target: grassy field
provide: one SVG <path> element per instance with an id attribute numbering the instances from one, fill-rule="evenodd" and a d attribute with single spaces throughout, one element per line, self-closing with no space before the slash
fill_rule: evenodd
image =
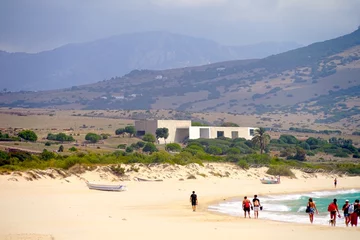
<path id="1" fill-rule="evenodd" d="M 131 118 L 145 119 L 149 118 L 168 119 L 190 119 L 200 121 L 208 122 L 212 124 L 222 122 L 233 122 L 243 126 L 254 126 L 273 127 L 274 122 L 282 125 L 281 128 L 285 130 L 292 126 L 297 127 L 310 128 L 316 130 L 330 129 L 343 131 L 344 135 L 331 135 L 307 133 L 287 132 L 269 132 L 272 138 L 277 138 L 282 134 L 291 134 L 300 139 L 304 139 L 310 137 L 321 137 L 327 139 L 333 136 L 337 137 L 341 137 L 353 140 L 355 146 L 360 147 L 360 136 L 354 136 L 350 134 L 357 128 L 343 128 L 335 124 L 330 125 L 314 124 L 315 117 L 302 114 L 296 114 L 284 116 L 277 114 L 272 115 L 268 114 L 262 116 L 252 115 L 238 115 L 223 113 L 182 113 L 174 111 L 166 110 L 143 111 L 139 110 L 129 111 L 120 111 L 114 110 L 110 111 L 102 110 L 93 111 L 77 110 L 26 109 L 16 109 L 0 108 L 0 128 L 3 133 L 7 132 L 11 134 L 15 134 L 21 129 L 30 129 L 36 132 L 38 139 L 38 143 L 18 142 L 0 142 L 0 148 L 15 147 L 40 151 L 46 149 L 50 151 L 54 151 L 58 149 L 60 144 L 54 144 L 50 146 L 45 146 L 47 133 L 58 133 L 62 132 L 72 135 L 76 141 L 75 143 L 64 143 L 65 152 L 69 151 L 68 149 L 74 146 L 81 151 L 92 151 L 105 152 L 114 151 L 119 144 L 129 144 L 134 143 L 141 140 L 137 138 L 121 137 L 115 135 L 115 130 L 135 123 Z M 85 139 L 85 135 L 90 132 L 110 134 L 110 137 L 95 144 L 89 144 L 82 146 Z M 164 149 L 164 146 L 159 146 L 160 149 Z"/>

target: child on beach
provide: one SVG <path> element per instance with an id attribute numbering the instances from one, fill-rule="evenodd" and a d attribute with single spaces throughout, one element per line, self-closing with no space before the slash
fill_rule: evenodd
<path id="1" fill-rule="evenodd" d="M 308 215 L 309 213 L 310 222 L 313 223 L 314 215 L 315 211 L 316 213 L 317 214 L 318 214 L 318 210 L 317 210 L 315 202 L 314 203 L 312 198 L 309 198 L 308 204 L 307 206 L 309 210 Z"/>

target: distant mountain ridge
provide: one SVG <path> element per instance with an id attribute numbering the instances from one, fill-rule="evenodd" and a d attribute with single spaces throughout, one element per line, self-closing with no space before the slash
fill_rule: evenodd
<path id="1" fill-rule="evenodd" d="M 310 116 L 316 116 L 316 121 L 323 123 L 337 123 L 347 127 L 347 122 L 355 123 L 360 121 L 360 107 L 359 103 L 360 89 L 360 29 L 351 33 L 334 39 L 312 44 L 308 46 L 260 59 L 241 60 L 220 62 L 199 66 L 161 70 L 134 70 L 121 77 L 117 77 L 91 84 L 75 86 L 68 88 L 48 91 L 30 92 L 25 91 L 14 93 L 0 92 L 0 107 L 54 108 L 65 109 L 104 109 L 116 111 L 120 109 L 135 110 L 164 109 L 181 111 L 202 112 L 223 112 L 241 114 L 253 114 L 278 113 L 286 116 L 286 113 L 304 113 Z M 280 126 L 281 122 L 274 121 L 273 126 Z"/>
<path id="2" fill-rule="evenodd" d="M 300 47 L 301 45 L 289 42 L 279 43 L 273 42 L 256 44 L 247 46 L 223 46 L 213 41 L 209 40 L 164 32 L 147 32 L 141 33 L 125 34 L 91 42 L 70 44 L 51 50 L 38 53 L 8 53 L 0 50 L 0 87 L 13 91 L 26 90 L 45 90 L 62 88 L 91 83 L 117 76 L 121 76 L 135 69 L 149 69 L 156 70 L 201 65 L 215 62 L 232 60 L 261 58 Z"/>

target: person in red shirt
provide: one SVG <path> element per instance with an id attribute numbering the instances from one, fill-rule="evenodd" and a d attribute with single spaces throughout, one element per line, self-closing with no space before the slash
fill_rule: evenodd
<path id="1" fill-rule="evenodd" d="M 242 201 L 242 205 L 244 212 L 244 216 L 246 219 L 246 213 L 248 213 L 249 218 L 251 218 L 250 215 L 250 209 L 252 206 L 252 205 L 249 199 L 247 199 L 247 196 L 245 196 L 243 202 Z"/>
<path id="2" fill-rule="evenodd" d="M 337 215 L 340 219 L 340 214 L 338 209 L 337 200 L 338 199 L 334 199 L 332 203 L 330 203 L 328 207 L 328 211 L 330 212 L 330 218 L 331 224 L 332 226 L 336 226 L 336 217 Z M 338 215 L 335 214 L 337 213 Z"/>

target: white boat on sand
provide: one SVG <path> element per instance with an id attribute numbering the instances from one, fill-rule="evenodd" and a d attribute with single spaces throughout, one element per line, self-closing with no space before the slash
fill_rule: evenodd
<path id="1" fill-rule="evenodd" d="M 98 184 L 87 182 L 86 183 L 89 189 L 95 190 L 110 191 L 125 191 L 127 186 L 119 184 L 114 185 L 108 184 Z"/>
<path id="2" fill-rule="evenodd" d="M 262 178 L 260 179 L 261 183 L 266 184 L 279 184 L 280 182 L 280 176 L 276 177 L 278 178 Z"/>

